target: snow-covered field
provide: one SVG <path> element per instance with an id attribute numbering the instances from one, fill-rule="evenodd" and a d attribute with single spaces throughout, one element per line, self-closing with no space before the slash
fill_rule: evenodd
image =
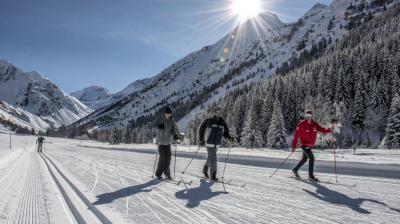
<path id="1" fill-rule="evenodd" d="M 357 162 L 377 164 L 400 164 L 400 150 L 369 149 L 356 149 L 355 156 L 353 149 L 336 149 L 336 157 L 337 161 L 350 162 Z M 277 150 L 265 148 L 255 149 L 250 149 L 237 147 L 233 147 L 230 152 L 232 155 L 255 156 L 259 157 L 280 158 L 286 158 L 290 153 L 289 148 L 284 150 Z M 111 149 L 140 149 L 155 150 L 156 146 L 153 144 L 128 144 L 110 145 L 107 143 L 92 141 L 82 141 L 77 145 Z M 317 160 L 333 161 L 334 153 L 333 149 L 326 149 L 322 150 L 318 149 L 314 149 L 313 151 Z M 197 150 L 198 146 L 179 145 L 177 149 L 178 151 L 187 152 L 192 152 Z M 302 155 L 302 149 L 297 149 L 296 153 L 290 158 L 296 159 L 300 159 Z M 221 155 L 226 155 L 228 148 L 220 148 L 217 152 Z M 200 152 L 206 153 L 206 148 L 201 148 Z"/>
<path id="2" fill-rule="evenodd" d="M 154 154 L 80 147 L 80 141 L 64 139 L 47 138 L 44 150 L 45 156 L 40 156 L 34 152 L 35 147 L 34 138 L 29 136 L 12 136 L 12 150 L 9 149 L 9 136 L 0 133 L 0 223 L 74 223 L 78 215 L 87 223 L 102 223 L 96 216 L 104 215 L 104 224 L 108 220 L 113 223 L 272 223 L 397 223 L 400 212 L 400 196 L 397 191 L 400 187 L 400 179 L 371 178 L 340 175 L 339 182 L 348 185 L 356 184 L 355 187 L 327 184 L 312 184 L 287 178 L 290 174 L 286 171 L 281 171 L 273 178 L 266 177 L 274 170 L 257 167 L 228 164 L 226 179 L 233 178 L 233 184 L 247 184 L 244 188 L 226 185 L 227 193 L 221 184 L 200 180 L 192 175 L 199 174 L 204 161 L 194 160 L 187 174 L 183 175 L 179 172 L 175 176 L 194 181 L 187 189 L 182 185 L 178 186 L 170 183 L 154 181 L 151 177 L 154 163 Z M 178 158 L 176 170 L 182 171 L 190 159 Z M 383 161 L 391 159 L 396 164 L 399 160 L 387 153 L 375 157 Z M 328 181 L 334 176 L 319 173 L 320 179 Z M 235 153 L 244 153 L 239 148 Z M 219 164 L 220 173 L 224 164 Z M 95 143 L 81 142 L 93 146 Z"/>

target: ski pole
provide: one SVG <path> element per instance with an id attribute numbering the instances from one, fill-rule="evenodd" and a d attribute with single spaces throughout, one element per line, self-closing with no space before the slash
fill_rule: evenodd
<path id="1" fill-rule="evenodd" d="M 157 150 L 155 159 L 153 168 L 152 177 L 153 178 L 154 178 L 155 168 L 156 168 L 156 164 L 158 157 L 159 151 Z"/>
<path id="2" fill-rule="evenodd" d="M 229 148 L 227 153 L 224 167 L 221 179 L 223 182 L 224 178 L 224 177 L 227 165 L 228 162 L 231 149 L 231 146 L 229 142 Z"/>
<path id="3" fill-rule="evenodd" d="M 336 158 L 336 141 L 334 144 L 334 173 L 335 171 L 336 184 L 338 182 L 337 177 L 337 173 Z"/>
<path id="4" fill-rule="evenodd" d="M 176 167 L 177 153 L 177 144 L 175 144 L 175 153 L 174 158 L 175 156 L 174 163 L 174 180 L 176 176 Z"/>
<path id="5" fill-rule="evenodd" d="M 201 148 L 201 147 L 200 145 L 193 155 L 190 161 L 182 173 L 182 174 L 186 174 L 185 173 L 192 162 L 194 158 L 200 150 Z"/>
<path id="6" fill-rule="evenodd" d="M 279 166 L 272 174 L 271 176 L 270 174 L 270 178 L 274 176 L 275 174 L 286 162 L 293 154 L 295 152 L 291 152 L 290 154 Z"/>

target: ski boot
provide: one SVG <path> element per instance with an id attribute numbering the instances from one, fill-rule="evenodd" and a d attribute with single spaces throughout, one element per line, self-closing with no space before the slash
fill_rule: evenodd
<path id="1" fill-rule="evenodd" d="M 299 175 L 297 170 L 292 170 L 294 177 L 294 178 L 298 179 L 302 179 L 301 178 Z"/>
<path id="2" fill-rule="evenodd" d="M 319 179 L 313 176 L 309 176 L 308 180 L 312 182 L 318 182 L 319 180 Z"/>
<path id="3" fill-rule="evenodd" d="M 211 176 L 210 180 L 214 181 L 218 181 L 220 180 L 216 177 L 217 173 L 215 170 L 211 175 Z"/>
<path id="4" fill-rule="evenodd" d="M 208 171 L 209 168 L 208 165 L 204 165 L 203 170 L 203 175 L 206 177 L 204 178 L 209 178 Z"/>

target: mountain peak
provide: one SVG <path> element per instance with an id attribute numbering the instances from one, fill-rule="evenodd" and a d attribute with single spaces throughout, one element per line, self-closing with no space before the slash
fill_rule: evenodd
<path id="1" fill-rule="evenodd" d="M 320 3 L 316 3 L 314 6 L 305 13 L 304 17 L 311 16 L 320 11 L 324 10 L 328 8 L 328 6 Z"/>

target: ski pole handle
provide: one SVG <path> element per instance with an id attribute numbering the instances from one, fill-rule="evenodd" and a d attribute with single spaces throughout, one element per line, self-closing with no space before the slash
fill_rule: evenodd
<path id="1" fill-rule="evenodd" d="M 275 174 L 286 162 L 293 154 L 295 152 L 291 152 L 290 154 L 279 166 L 270 176 L 270 178 L 274 176 Z"/>

